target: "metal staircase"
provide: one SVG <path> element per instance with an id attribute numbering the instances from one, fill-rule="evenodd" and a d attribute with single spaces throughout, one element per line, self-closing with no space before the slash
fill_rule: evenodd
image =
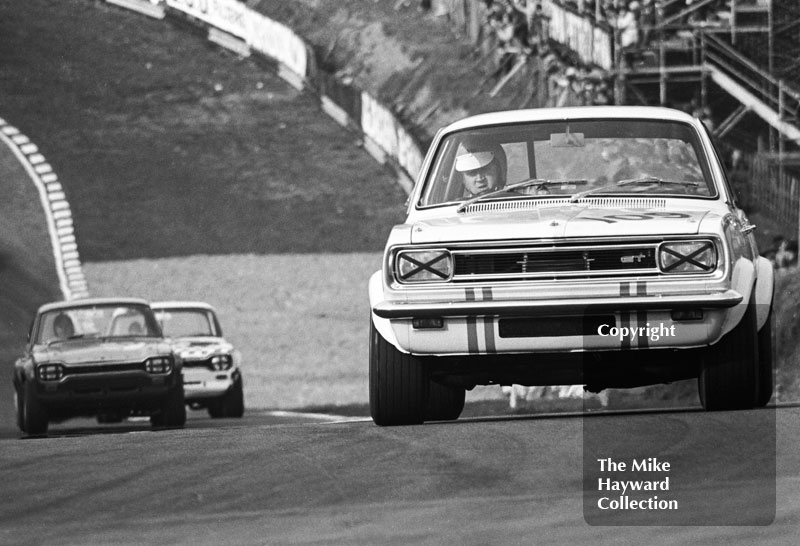
<path id="1" fill-rule="evenodd" d="M 706 24 L 686 24 L 692 14 L 713 5 L 714 0 L 701 0 L 686 8 L 683 0 L 671 0 L 662 5 L 662 14 L 655 27 L 647 30 L 653 41 L 642 49 L 621 55 L 618 100 L 623 103 L 668 104 L 670 100 L 693 102 L 701 108 L 714 104 L 716 118 L 721 120 L 715 127 L 716 136 L 736 139 L 738 125 L 747 118 L 749 142 L 757 142 L 759 150 L 773 155 L 781 164 L 800 164 L 800 27 L 800 0 L 731 0 L 730 10 Z"/>

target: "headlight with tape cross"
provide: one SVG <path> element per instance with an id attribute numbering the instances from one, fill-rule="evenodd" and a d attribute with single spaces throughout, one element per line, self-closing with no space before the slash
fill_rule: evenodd
<path id="1" fill-rule="evenodd" d="M 400 251 L 395 257 L 395 269 L 397 280 L 402 283 L 443 282 L 450 280 L 453 272 L 452 257 L 448 250 L 432 249 L 430 250 L 410 250 Z"/>
<path id="2" fill-rule="evenodd" d="M 714 243 L 708 240 L 667 242 L 659 246 L 659 265 L 662 273 L 674 274 L 711 273 L 717 268 L 717 252 Z"/>

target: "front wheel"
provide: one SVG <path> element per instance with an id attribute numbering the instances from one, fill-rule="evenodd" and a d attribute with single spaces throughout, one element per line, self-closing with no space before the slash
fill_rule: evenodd
<path id="1" fill-rule="evenodd" d="M 24 413 L 23 401 L 24 399 L 23 394 L 22 396 L 15 386 L 14 395 L 15 414 L 16 420 L 16 424 L 20 431 L 25 432 Z"/>
<path id="2" fill-rule="evenodd" d="M 49 422 L 46 410 L 39 400 L 36 391 L 34 381 L 26 381 L 24 388 L 24 393 L 22 403 L 22 419 L 23 427 L 20 428 L 29 435 L 38 435 L 45 434 L 48 429 Z"/>
<path id="3" fill-rule="evenodd" d="M 369 392 L 371 417 L 376 424 L 382 426 L 390 426 L 419 424 L 424 421 L 429 388 L 429 380 L 420 358 L 402 352 L 386 341 L 371 322 L 370 327 L 369 365 Z"/>
<path id="4" fill-rule="evenodd" d="M 151 423 L 154 428 L 180 428 L 184 427 L 186 420 L 186 410 L 183 386 L 179 386 L 171 391 L 165 399 L 159 412 L 150 417 Z"/>
<path id="5" fill-rule="evenodd" d="M 771 307 L 765 325 L 758 332 L 758 359 L 759 363 L 758 378 L 758 390 L 757 394 L 756 407 L 765 407 L 772 397 L 774 385 L 774 372 L 773 368 L 774 348 L 774 315 Z"/>
<path id="6" fill-rule="evenodd" d="M 466 392 L 464 388 L 457 387 L 441 384 L 431 380 L 429 386 L 429 391 L 428 402 L 424 418 L 426 421 L 430 420 L 434 421 L 457 420 L 464 408 Z"/>
<path id="7" fill-rule="evenodd" d="M 760 364 L 759 360 L 756 311 L 752 298 L 740 323 L 716 344 L 707 349 L 698 380 L 698 390 L 702 405 L 707 411 L 749 409 L 754 407 L 758 400 L 758 384 Z"/>
<path id="8" fill-rule="evenodd" d="M 239 377 L 225 394 L 218 399 L 211 402 L 208 406 L 208 412 L 211 418 L 241 418 L 244 413 L 244 407 L 243 384 L 241 377 Z"/>

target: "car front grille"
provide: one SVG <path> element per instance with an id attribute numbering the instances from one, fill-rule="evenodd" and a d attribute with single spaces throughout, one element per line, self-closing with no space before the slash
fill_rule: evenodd
<path id="1" fill-rule="evenodd" d="M 144 362 L 124 362 L 122 363 L 108 363 L 86 364 L 78 366 L 64 366 L 64 375 L 100 374 L 125 372 L 136 371 L 145 371 Z"/>
<path id="2" fill-rule="evenodd" d="M 184 359 L 183 368 L 191 368 L 214 369 L 211 365 L 211 358 L 199 360 L 188 360 Z"/>
<path id="3" fill-rule="evenodd" d="M 656 260 L 657 243 L 632 244 L 530 247 L 525 248 L 453 250 L 454 268 L 453 281 L 458 282 L 485 280 L 512 280 L 536 278 L 581 277 L 596 277 L 634 274 L 639 275 L 658 274 L 659 270 Z"/>

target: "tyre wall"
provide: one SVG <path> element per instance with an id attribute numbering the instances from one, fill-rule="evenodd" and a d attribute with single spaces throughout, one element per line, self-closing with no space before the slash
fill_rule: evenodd
<path id="1" fill-rule="evenodd" d="M 420 170 L 424 156 L 419 144 L 388 107 L 367 93 L 339 80 L 316 66 L 311 47 L 289 28 L 252 9 L 239 0 L 104 0 L 108 3 L 134 10 L 155 18 L 179 18 L 207 31 L 209 40 L 229 49 L 241 56 L 257 55 L 267 61 L 281 77 L 298 90 L 309 90 L 319 97 L 321 108 L 342 126 L 359 133 L 363 140 L 365 149 L 379 162 L 392 168 L 405 191 L 409 194 Z"/>

